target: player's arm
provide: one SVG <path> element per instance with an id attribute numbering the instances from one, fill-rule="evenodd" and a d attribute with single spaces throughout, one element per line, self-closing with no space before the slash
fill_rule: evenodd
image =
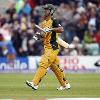
<path id="1" fill-rule="evenodd" d="M 47 32 L 53 31 L 57 33 L 62 33 L 64 31 L 63 27 L 59 24 L 58 20 L 54 19 L 52 24 L 52 28 L 46 28 L 42 30 L 46 33 Z"/>
<path id="2" fill-rule="evenodd" d="M 34 24 L 34 28 L 35 27 L 39 29 L 35 34 L 33 37 L 35 40 L 39 40 L 43 39 L 43 30 L 42 32 L 43 28 L 42 30 L 42 24 L 40 22 L 39 25 Z"/>
<path id="3" fill-rule="evenodd" d="M 54 19 L 52 25 L 52 30 L 56 32 L 57 33 L 61 33 L 65 30 L 64 29 L 58 21 L 57 19 Z"/>
<path id="4" fill-rule="evenodd" d="M 62 33 L 64 30 L 64 28 L 60 26 L 56 28 L 53 28 L 51 29 L 57 33 Z"/>
<path id="5" fill-rule="evenodd" d="M 51 29 L 57 33 L 62 33 L 64 30 L 62 26 L 60 24 L 55 18 L 53 21 L 53 25 L 52 26 L 54 27 Z M 73 48 L 73 45 L 69 44 L 60 38 L 58 36 L 58 43 L 62 46 L 66 48 Z"/>
<path id="6" fill-rule="evenodd" d="M 60 38 L 58 38 L 58 43 L 63 47 L 67 49 L 68 48 L 72 49 L 76 47 L 72 44 L 69 44 Z"/>

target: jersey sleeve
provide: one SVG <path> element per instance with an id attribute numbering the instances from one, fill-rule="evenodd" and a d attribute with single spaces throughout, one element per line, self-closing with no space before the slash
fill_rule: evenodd
<path id="1" fill-rule="evenodd" d="M 61 26 L 60 22 L 56 19 L 53 19 L 53 23 L 52 24 L 53 28 L 56 27 L 54 28 L 58 27 L 62 27 Z"/>

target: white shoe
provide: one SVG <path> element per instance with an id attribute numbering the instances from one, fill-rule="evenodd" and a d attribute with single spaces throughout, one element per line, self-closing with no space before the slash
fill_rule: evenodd
<path id="1" fill-rule="evenodd" d="M 32 89 L 37 90 L 38 89 L 38 85 L 34 85 L 33 82 L 26 81 L 26 84 L 30 87 L 32 87 Z"/>
<path id="2" fill-rule="evenodd" d="M 56 89 L 59 90 L 63 90 L 67 89 L 67 90 L 71 88 L 71 86 L 68 82 L 67 84 L 64 85 L 66 86 L 61 86 L 58 88 Z"/>

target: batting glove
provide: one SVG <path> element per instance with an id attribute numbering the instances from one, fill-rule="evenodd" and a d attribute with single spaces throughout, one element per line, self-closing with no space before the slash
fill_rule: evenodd
<path id="1" fill-rule="evenodd" d="M 46 33 L 51 32 L 51 29 L 49 28 L 45 28 L 42 30 Z"/>
<path id="2" fill-rule="evenodd" d="M 44 37 L 40 34 L 42 33 L 36 32 L 36 33 L 33 37 L 33 39 L 38 40 L 39 40 Z"/>

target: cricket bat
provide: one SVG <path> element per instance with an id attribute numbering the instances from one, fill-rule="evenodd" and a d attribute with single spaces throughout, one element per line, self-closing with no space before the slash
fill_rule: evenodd
<path id="1" fill-rule="evenodd" d="M 65 42 L 65 41 L 58 37 L 58 44 L 65 48 L 69 48 L 69 44 Z M 40 30 L 44 32 L 44 31 L 40 26 L 35 24 L 34 26 Z"/>

